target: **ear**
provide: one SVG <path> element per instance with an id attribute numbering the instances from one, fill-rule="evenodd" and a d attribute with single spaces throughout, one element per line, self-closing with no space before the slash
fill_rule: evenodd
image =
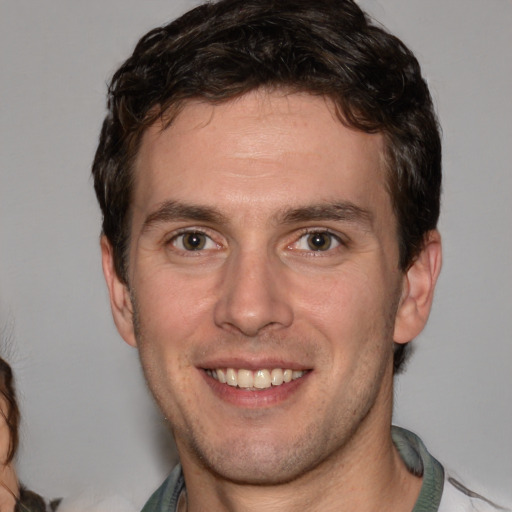
<path id="1" fill-rule="evenodd" d="M 101 244 L 102 261 L 103 271 L 110 297 L 110 303 L 114 322 L 121 336 L 129 345 L 136 346 L 136 341 L 133 322 L 133 307 L 130 294 L 128 287 L 119 277 L 115 269 L 113 249 L 110 243 L 106 237 L 102 235 L 100 244 Z"/>
<path id="2" fill-rule="evenodd" d="M 441 238 L 438 230 L 432 230 L 426 236 L 423 249 L 404 275 L 402 293 L 395 321 L 394 338 L 395 343 L 403 344 L 411 341 L 422 331 L 426 323 L 431 309 L 435 287 L 442 265 L 442 257 Z"/>

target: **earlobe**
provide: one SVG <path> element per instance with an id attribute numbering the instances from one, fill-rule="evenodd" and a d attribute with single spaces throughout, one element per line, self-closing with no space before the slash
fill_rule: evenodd
<path id="1" fill-rule="evenodd" d="M 106 237 L 102 235 L 101 239 L 102 267 L 109 293 L 112 313 L 115 324 L 121 336 L 129 345 L 136 346 L 136 341 L 133 323 L 133 308 L 129 290 L 127 286 L 119 277 L 115 269 L 113 249 L 110 243 Z"/>
<path id="2" fill-rule="evenodd" d="M 423 329 L 429 316 L 433 300 L 435 286 L 441 269 L 442 259 L 441 237 L 437 230 L 432 230 L 426 236 L 424 246 L 421 252 L 407 271 L 404 277 L 402 293 L 395 321 L 394 342 L 403 344 L 413 340 Z"/>

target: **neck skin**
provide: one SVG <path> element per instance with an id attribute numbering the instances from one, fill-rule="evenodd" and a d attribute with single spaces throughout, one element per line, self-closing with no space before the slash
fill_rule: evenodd
<path id="1" fill-rule="evenodd" d="M 383 383 L 380 395 L 387 398 L 377 402 L 348 442 L 338 451 L 311 470 L 288 483 L 274 486 L 241 485 L 212 474 L 186 456 L 181 458 L 187 489 L 187 512 L 202 512 L 209 510 L 232 512 L 301 511 L 320 512 L 346 510 L 361 512 L 379 511 L 384 512 L 411 512 L 421 489 L 422 479 L 409 473 L 391 439 L 392 377 Z"/>

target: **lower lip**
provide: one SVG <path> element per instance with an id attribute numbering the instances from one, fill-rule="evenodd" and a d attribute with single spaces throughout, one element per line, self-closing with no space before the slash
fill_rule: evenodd
<path id="1" fill-rule="evenodd" d="M 299 388 L 305 384 L 311 372 L 307 372 L 301 377 L 290 382 L 257 391 L 240 388 L 223 384 L 206 374 L 205 370 L 201 370 L 203 377 L 210 388 L 216 395 L 224 401 L 236 406 L 246 408 L 263 408 L 275 406 L 289 399 Z"/>

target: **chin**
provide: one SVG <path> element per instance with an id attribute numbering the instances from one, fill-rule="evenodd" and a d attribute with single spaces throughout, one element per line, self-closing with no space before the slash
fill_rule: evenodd
<path id="1" fill-rule="evenodd" d="M 283 435 L 283 431 L 273 438 L 267 432 L 262 436 L 251 439 L 247 436 L 231 437 L 229 441 L 216 445 L 212 443 L 193 443 L 188 451 L 195 460 L 194 465 L 199 464 L 213 474 L 222 479 L 238 484 L 259 486 L 284 484 L 297 479 L 322 462 L 326 456 L 326 444 L 306 432 L 299 438 L 292 439 L 289 435 Z M 186 472 L 186 461 L 190 458 L 181 456 L 183 466 Z M 314 444 L 310 442 L 315 439 Z"/>
<path id="2" fill-rule="evenodd" d="M 308 467 L 301 464 L 291 464 L 287 461 L 284 465 L 282 461 L 267 461 L 263 464 L 259 461 L 251 461 L 243 460 L 240 464 L 227 465 L 226 461 L 222 461 L 222 465 L 213 465 L 208 469 L 222 479 L 240 485 L 267 486 L 272 485 L 280 485 L 288 483 L 297 479 L 308 471 Z"/>

